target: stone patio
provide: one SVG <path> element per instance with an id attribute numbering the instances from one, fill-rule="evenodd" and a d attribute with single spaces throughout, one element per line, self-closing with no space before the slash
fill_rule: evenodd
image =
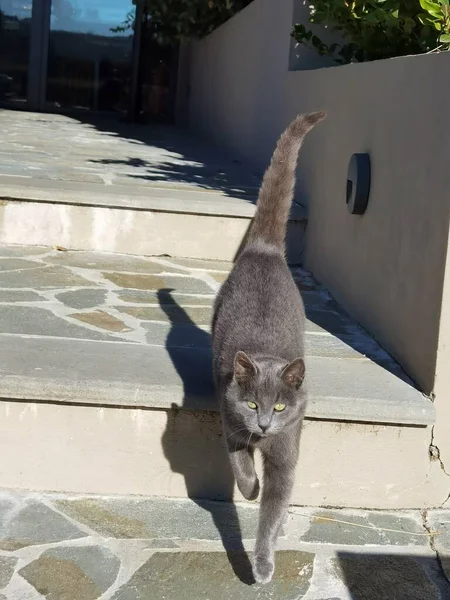
<path id="1" fill-rule="evenodd" d="M 41 247 L 3 246 L 0 250 L 0 352 L 3 369 L 3 397 L 42 400 L 67 400 L 100 404 L 170 407 L 171 401 L 192 408 L 209 409 L 215 406 L 210 369 L 210 326 L 214 296 L 231 268 L 231 263 L 162 257 L 139 257 L 114 254 L 68 251 Z M 328 293 L 305 271 L 296 267 L 293 273 L 304 299 L 308 318 L 306 328 L 306 352 L 309 362 L 310 399 L 308 416 L 371 421 L 428 424 L 434 420 L 433 405 L 414 389 L 398 366 L 377 343 L 341 310 Z M 76 356 L 76 369 L 72 368 Z"/>
<path id="2" fill-rule="evenodd" d="M 249 564 L 257 523 L 257 506 L 199 501 L 122 497 L 91 497 L 13 492 L 0 490 L 0 598 L 11 600 L 145 600 L 270 600 L 444 600 L 450 596 L 450 586 L 440 565 L 448 557 L 450 533 L 449 511 L 374 512 L 358 510 L 328 510 L 303 507 L 291 510 L 280 537 L 274 581 L 266 586 L 254 585 Z M 438 559 L 434 548 L 437 540 L 441 540 Z"/>
<path id="3" fill-rule="evenodd" d="M 225 500 L 232 497 L 234 483 L 226 473 L 220 423 L 211 372 L 210 325 L 214 296 L 232 265 L 226 262 L 71 251 L 46 247 L 0 246 L 0 297 L 1 453 L 13 452 L 13 460 L 2 464 L 0 483 L 6 487 L 86 493 L 133 494 Z M 292 273 L 303 294 L 307 313 L 306 336 L 307 382 L 309 398 L 294 503 L 331 504 L 351 505 L 397 507 L 401 496 L 404 507 L 422 506 L 422 498 L 408 492 L 423 486 L 423 473 L 443 474 L 436 462 L 429 467 L 428 451 L 434 414 L 434 405 L 414 388 L 396 364 L 363 329 L 340 308 L 325 289 L 306 272 L 296 267 Z M 442 476 L 442 493 L 438 487 L 434 506 L 439 506 L 449 485 Z M 376 491 L 381 484 L 388 490 L 380 501 Z M 193 469 L 206 453 L 209 460 Z M 314 465 L 320 463 L 319 485 Z M 344 461 L 340 480 L 335 474 Z M 378 462 L 366 468 L 376 455 Z"/>
<path id="4" fill-rule="evenodd" d="M 261 176 L 224 149 L 203 141 L 183 130 L 171 126 L 135 125 L 110 118 L 85 115 L 74 117 L 0 110 L 0 239 L 3 244 L 59 245 L 78 250 L 93 250 L 140 255 L 158 255 L 233 260 L 253 217 Z M 288 227 L 287 245 L 289 260 L 298 264 L 304 248 L 304 236 L 307 219 L 305 209 L 294 201 Z"/>
<path id="5" fill-rule="evenodd" d="M 230 200 L 230 204 L 244 204 L 255 199 L 260 183 L 260 174 L 254 173 L 237 159 L 214 145 L 205 143 L 180 129 L 168 126 L 142 125 L 121 122 L 114 118 L 85 116 L 71 117 L 58 115 L 0 110 L 0 131 L 2 138 L 0 153 L 0 176 L 3 186 L 21 185 L 28 187 L 46 186 L 50 197 L 62 188 L 69 189 L 71 184 L 77 184 L 96 193 L 107 193 L 111 196 L 127 189 L 128 196 L 139 198 L 154 189 L 183 192 L 195 192 L 197 200 L 203 197 Z"/>
<path id="6" fill-rule="evenodd" d="M 102 470 L 111 474 L 110 481 L 124 481 L 124 473 L 134 472 L 136 488 L 125 482 L 119 493 L 159 493 L 163 486 L 136 492 L 147 474 L 150 481 L 182 475 L 185 479 L 174 496 L 203 494 L 215 498 L 234 487 L 219 449 L 221 435 L 210 372 L 210 324 L 214 297 L 231 268 L 230 262 L 70 251 L 51 245 L 77 227 L 81 240 L 88 230 L 97 241 L 116 232 L 105 216 L 115 209 L 121 224 L 128 208 L 135 210 L 142 225 L 145 211 L 177 213 L 185 220 L 188 213 L 251 218 L 260 177 L 230 156 L 170 128 L 132 126 L 106 120 L 84 121 L 61 116 L 0 111 L 0 197 L 5 208 L 20 209 L 28 199 L 43 207 L 40 222 L 31 211 L 24 237 L 34 228 L 45 238 L 46 207 L 59 202 L 54 237 L 35 247 L 0 246 L 0 364 L 3 449 L 0 473 L 4 487 L 109 492 L 115 486 L 94 488 Z M 445 600 L 450 597 L 450 518 L 447 510 L 381 512 L 292 507 L 279 542 L 276 573 L 273 582 L 264 588 L 253 583 L 249 564 L 257 525 L 257 505 L 161 497 L 76 495 L 20 491 L 0 490 L 0 600 L 231 600 Z M 292 272 L 305 300 L 307 315 L 306 347 L 310 400 L 307 416 L 310 424 L 331 423 L 343 428 L 372 423 L 383 447 L 384 431 L 398 429 L 398 438 L 411 430 L 424 431 L 434 422 L 434 405 L 417 391 L 396 363 L 335 302 L 308 273 L 296 267 Z M 76 213 L 81 205 L 99 207 L 90 230 Z M 24 224 L 14 211 L 1 222 L 5 230 Z M 207 454 L 209 474 L 194 466 Z M 197 445 L 185 444 L 192 432 L 198 434 Z M 406 468 L 407 490 L 416 485 Z M 80 474 L 70 480 L 60 476 L 62 471 Z M 146 461 L 155 465 L 153 472 L 140 469 Z M 112 455 L 107 439 L 123 453 Z"/>

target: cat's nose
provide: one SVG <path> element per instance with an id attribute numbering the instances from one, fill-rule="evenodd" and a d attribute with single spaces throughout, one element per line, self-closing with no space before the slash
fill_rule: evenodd
<path id="1" fill-rule="evenodd" d="M 269 428 L 271 424 L 271 415 L 259 414 L 258 417 L 258 424 L 263 434 L 264 433 L 265 433 Z"/>

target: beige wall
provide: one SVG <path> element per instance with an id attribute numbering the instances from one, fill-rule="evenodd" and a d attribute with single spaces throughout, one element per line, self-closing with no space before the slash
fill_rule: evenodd
<path id="1" fill-rule="evenodd" d="M 329 112 L 329 120 L 312 134 L 308 152 L 304 158 L 304 191 L 310 200 L 307 251 L 307 264 L 319 279 L 326 283 L 352 314 L 366 326 L 385 347 L 395 355 L 426 392 L 433 390 L 439 321 L 448 238 L 450 202 L 450 171 L 444 149 L 450 143 L 450 130 L 442 125 L 447 103 L 444 89 L 450 66 L 450 54 L 411 57 L 300 73 L 288 73 L 287 94 L 290 104 L 286 111 L 291 114 L 301 105 L 301 111 L 325 107 Z M 372 167 L 372 183 L 368 211 L 361 217 L 349 215 L 345 203 L 345 187 L 348 162 L 353 152 L 370 152 Z"/>
<path id="2" fill-rule="evenodd" d="M 246 9 L 192 48 L 190 96 L 190 123 L 193 128 L 213 138 L 261 168 L 266 165 L 280 131 L 299 112 L 322 109 L 329 110 L 329 119 L 310 135 L 301 154 L 297 200 L 310 205 L 307 250 L 307 264 L 338 298 L 400 361 L 427 393 L 433 390 L 443 277 L 448 234 L 450 174 L 446 155 L 450 134 L 445 124 L 449 83 L 450 54 L 419 56 L 355 65 L 299 71 L 289 70 L 291 24 L 304 9 L 295 1 L 254 0 Z M 345 203 L 345 190 L 348 162 L 353 152 L 370 152 L 373 179 L 368 212 L 362 217 L 348 215 Z M 309 51 L 300 48 L 305 63 Z"/>
<path id="3" fill-rule="evenodd" d="M 201 497 L 230 498 L 235 486 L 227 467 L 228 462 L 222 437 L 219 413 L 133 409 L 1 401 L 0 406 L 0 455 L 9 458 L 0 462 L 0 479 L 3 488 L 95 494 L 129 494 L 171 497 Z M 429 428 L 405 427 L 305 420 L 301 443 L 300 458 L 291 503 L 295 505 L 332 506 L 346 506 L 360 508 L 415 508 L 440 506 L 447 494 L 448 486 L 439 464 L 428 462 Z M 236 492 L 235 500 L 244 500 L 240 494 Z M 260 460 L 256 466 L 261 474 Z"/>
<path id="4" fill-rule="evenodd" d="M 362 64 L 321 68 L 305 47 L 294 49 L 289 37 L 293 20 L 299 20 L 305 8 L 297 1 L 256 0 L 208 38 L 192 46 L 190 101 L 190 124 L 195 130 L 215 139 L 257 167 L 265 168 L 281 130 L 299 112 L 327 109 L 330 117 L 308 137 L 300 157 L 297 200 L 309 206 L 306 264 L 348 310 L 392 353 L 426 393 L 435 392 L 438 418 L 435 430 L 435 440 L 448 473 L 450 468 L 450 263 L 444 282 L 449 236 L 450 200 L 450 173 L 447 150 L 450 145 L 450 129 L 447 124 L 448 100 L 450 89 L 450 53 L 408 57 Z M 368 152 L 371 158 L 372 182 L 368 210 L 363 217 L 348 214 L 345 202 L 346 178 L 349 159 L 354 152 Z"/>
<path id="5" fill-rule="evenodd" d="M 291 31 L 295 4 L 301 4 L 292 0 L 255 0 L 236 16 L 206 38 L 192 45 L 190 93 L 190 123 L 191 127 L 226 146 L 254 166 L 264 169 L 271 155 L 275 141 L 286 123 L 285 100 L 283 91 L 290 59 L 298 65 L 308 63 L 311 59 L 318 63 L 316 54 L 302 46 L 297 50 L 295 59 L 291 55 Z"/>
<path id="6" fill-rule="evenodd" d="M 346 307 L 399 361 L 425 392 L 435 391 L 437 416 L 434 439 L 449 474 L 450 460 L 450 284 L 449 263 L 445 274 L 449 238 L 450 200 L 450 171 L 444 149 L 450 144 L 450 130 L 443 123 L 447 102 L 445 88 L 449 88 L 450 54 L 411 57 L 301 73 L 288 73 L 287 96 L 292 105 L 286 111 L 291 114 L 296 111 L 301 97 L 301 111 L 324 107 L 329 111 L 329 120 L 311 136 L 309 150 L 303 160 L 303 192 L 310 199 L 306 264 Z M 372 184 L 368 209 L 363 217 L 349 215 L 345 203 L 345 183 L 348 160 L 353 152 L 370 152 L 372 168 Z"/>

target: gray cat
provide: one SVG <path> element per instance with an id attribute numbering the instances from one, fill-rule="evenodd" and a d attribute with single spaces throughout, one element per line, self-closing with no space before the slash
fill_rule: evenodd
<path id="1" fill-rule="evenodd" d="M 254 451 L 257 447 L 262 453 L 264 465 L 264 479 L 256 544 L 253 556 L 253 576 L 258 583 L 269 583 L 274 571 L 274 556 L 276 540 L 287 511 L 294 482 L 295 469 L 298 458 L 301 426 L 306 406 L 306 393 L 302 384 L 305 376 L 304 351 L 304 328 L 305 316 L 303 302 L 285 260 L 285 235 L 293 194 L 298 153 L 305 136 L 314 125 L 325 118 L 325 113 L 317 112 L 296 117 L 279 139 L 271 163 L 264 176 L 258 199 L 256 214 L 246 243 L 216 300 L 212 327 L 213 341 L 213 370 L 230 459 L 238 487 L 247 500 L 258 498 L 260 487 L 254 464 Z"/>

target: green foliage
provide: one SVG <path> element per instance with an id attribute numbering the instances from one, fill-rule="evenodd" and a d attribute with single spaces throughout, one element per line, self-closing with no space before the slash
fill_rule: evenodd
<path id="1" fill-rule="evenodd" d="M 298 42 L 314 48 L 322 55 L 330 56 L 339 63 L 361 62 L 411 54 L 417 54 L 439 50 L 448 50 L 450 46 L 450 0 L 311 0 L 315 3 L 310 6 L 310 22 L 328 27 L 339 34 L 345 43 L 341 44 L 326 44 L 316 35 L 302 24 L 294 25 L 291 35 Z"/>
<path id="2" fill-rule="evenodd" d="M 147 20 L 151 22 L 151 27 L 155 37 L 160 43 L 170 43 L 174 41 L 203 37 L 211 32 L 251 2 L 251 0 L 133 0 L 133 3 L 143 2 Z M 124 31 L 134 26 L 134 15 L 130 13 L 124 22 L 114 29 L 114 31 Z"/>

